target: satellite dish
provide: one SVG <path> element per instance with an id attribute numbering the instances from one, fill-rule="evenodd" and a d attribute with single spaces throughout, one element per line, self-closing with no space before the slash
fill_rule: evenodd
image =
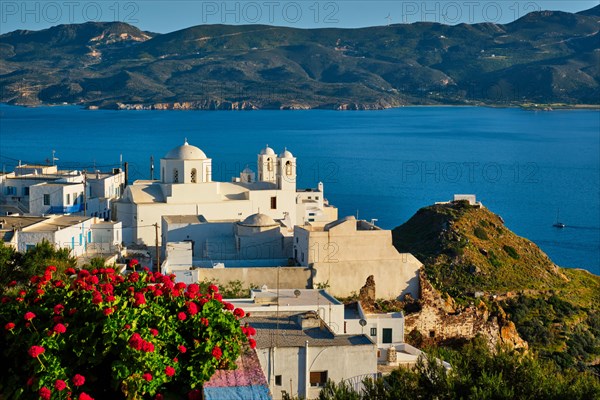
<path id="1" fill-rule="evenodd" d="M 365 319 L 361 319 L 360 318 L 359 323 L 362 327 L 366 326 L 367 322 Z"/>
<path id="2" fill-rule="evenodd" d="M 301 291 L 297 289 L 295 291 L 294 289 L 294 294 L 297 298 L 298 297 L 301 295 Z"/>

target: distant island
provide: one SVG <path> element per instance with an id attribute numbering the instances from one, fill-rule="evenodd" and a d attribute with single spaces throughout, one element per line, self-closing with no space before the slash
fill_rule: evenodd
<path id="1" fill-rule="evenodd" d="M 488 23 L 448 25 L 425 22 L 353 29 L 304 29 L 259 25 L 201 25 L 165 34 L 145 32 L 123 22 L 102 22 L 62 25 L 39 31 L 18 30 L 0 36 L 0 102 L 26 106 L 74 104 L 94 109 L 200 109 L 204 110 L 297 109 L 380 109 L 410 105 L 490 105 L 548 109 L 559 107 L 598 107 L 600 103 L 600 5 L 578 13 L 551 11 L 532 12 L 509 24 Z"/>

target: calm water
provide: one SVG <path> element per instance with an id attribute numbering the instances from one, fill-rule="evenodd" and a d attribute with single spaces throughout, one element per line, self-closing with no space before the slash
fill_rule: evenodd
<path id="1" fill-rule="evenodd" d="M 451 198 L 454 193 L 473 193 L 492 211 L 502 216 L 511 230 L 534 241 L 560 266 L 581 267 L 600 275 L 600 113 L 596 111 L 531 112 L 514 109 L 419 107 L 370 112 L 302 111 L 214 112 L 88 111 L 72 107 L 62 107 L 30 109 L 0 105 L 0 162 L 8 172 L 19 162 L 44 162 L 55 149 L 59 166 L 86 169 L 118 166 L 120 155 L 131 164 L 130 179 L 149 178 L 149 159 L 153 154 L 157 168 L 159 158 L 186 138 L 213 159 L 213 180 L 229 180 L 248 164 L 252 167 L 256 162 L 256 154 L 267 143 L 279 152 L 286 146 L 298 159 L 299 187 L 314 187 L 319 180 L 324 182 L 326 197 L 340 209 L 340 215 L 356 214 L 365 219 L 377 218 L 380 226 L 391 228 L 404 222 L 421 207 Z M 560 208 L 560 220 L 568 225 L 563 231 L 552 227 Z"/>

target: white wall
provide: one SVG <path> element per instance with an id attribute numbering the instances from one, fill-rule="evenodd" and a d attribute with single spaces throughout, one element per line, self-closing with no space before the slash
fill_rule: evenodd
<path id="1" fill-rule="evenodd" d="M 307 357 L 305 347 L 285 347 L 257 349 L 257 354 L 274 399 L 282 399 L 281 391 L 284 390 L 293 396 L 302 396 L 309 399 L 314 399 L 318 397 L 321 387 L 310 387 L 306 372 L 327 371 L 328 378 L 337 383 L 345 379 L 368 374 L 373 374 L 377 372 L 377 348 L 373 345 L 313 347 L 309 344 Z M 282 386 L 275 386 L 275 375 L 282 375 Z M 308 368 L 305 363 L 308 358 Z"/>
<path id="2" fill-rule="evenodd" d="M 93 220 L 90 219 L 77 224 L 57 230 L 52 225 L 45 229 L 38 224 L 30 230 L 26 228 L 19 232 L 18 241 L 18 251 L 25 252 L 29 246 L 34 246 L 38 243 L 42 242 L 44 239 L 52 243 L 58 248 L 67 248 L 71 250 L 71 255 L 75 257 L 85 254 L 86 250 L 87 244 L 91 242 L 92 234 L 91 226 Z M 52 219 L 46 222 L 52 224 Z"/>
<path id="3" fill-rule="evenodd" d="M 69 213 L 71 209 L 78 209 L 77 205 L 81 206 L 83 199 L 82 195 L 84 188 L 83 183 L 72 184 L 68 183 L 63 184 L 55 183 L 46 184 L 45 183 L 30 186 L 29 209 L 30 213 L 34 215 L 46 214 L 58 208 L 59 213 L 65 212 Z M 49 195 L 50 205 L 44 205 L 44 195 Z"/>
<path id="4" fill-rule="evenodd" d="M 108 198 L 118 198 L 122 195 L 121 190 L 125 180 L 125 175 L 122 171 L 115 174 L 98 173 L 100 174 L 89 173 L 87 176 L 87 183 L 89 187 L 89 197 Z"/>

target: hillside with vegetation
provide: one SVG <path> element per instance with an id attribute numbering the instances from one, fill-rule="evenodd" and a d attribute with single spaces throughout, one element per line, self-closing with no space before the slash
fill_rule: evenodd
<path id="1" fill-rule="evenodd" d="M 100 108 L 197 109 L 285 109 L 308 108 L 346 109 L 377 109 L 407 105 L 433 104 L 551 106 L 598 105 L 600 96 L 600 21 L 600 6 L 580 13 L 549 11 L 532 12 L 509 24 L 486 23 L 449 25 L 425 22 L 353 29 L 302 29 L 261 25 L 200 25 L 165 34 L 144 32 L 128 24 L 95 22 L 57 26 L 41 31 L 15 31 L 0 36 L 0 102 L 22 105 L 36 105 L 68 103 Z"/>
<path id="2" fill-rule="evenodd" d="M 459 304 L 467 304 L 478 298 L 486 302 L 500 305 L 515 325 L 520 336 L 528 342 L 530 348 L 543 358 L 555 360 L 561 367 L 597 368 L 600 363 L 600 278 L 584 270 L 559 268 L 534 243 L 511 232 L 504 224 L 502 218 L 483 207 L 479 208 L 461 201 L 425 207 L 419 210 L 409 221 L 393 230 L 394 244 L 400 252 L 411 252 L 423 262 L 425 276 L 436 289 L 450 296 Z"/>

